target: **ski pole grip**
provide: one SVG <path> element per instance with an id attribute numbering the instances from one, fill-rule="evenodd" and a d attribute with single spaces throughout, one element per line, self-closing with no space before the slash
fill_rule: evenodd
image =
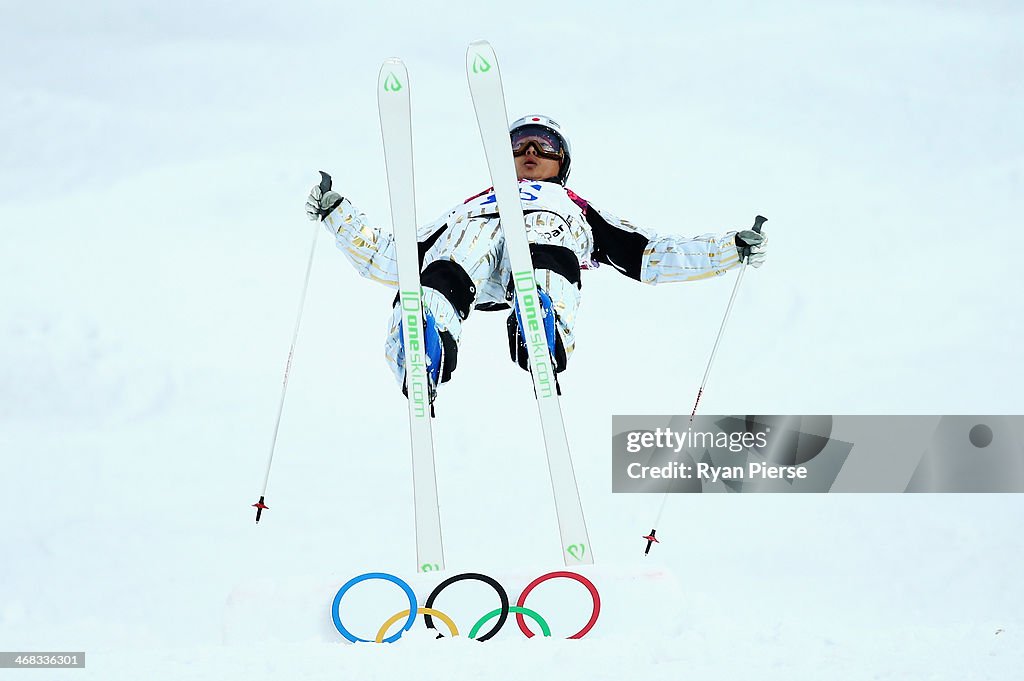
<path id="1" fill-rule="evenodd" d="M 763 224 L 768 219 L 764 217 L 759 215 L 755 217 L 754 224 L 752 228 L 753 231 L 760 234 Z M 740 262 L 745 262 L 750 253 L 750 247 L 744 247 L 739 249 Z"/>
<path id="2" fill-rule="evenodd" d="M 332 189 L 332 180 L 331 176 L 327 173 L 321 170 L 319 171 L 321 176 L 321 180 L 319 184 L 319 187 L 323 195 L 324 194 Z"/>

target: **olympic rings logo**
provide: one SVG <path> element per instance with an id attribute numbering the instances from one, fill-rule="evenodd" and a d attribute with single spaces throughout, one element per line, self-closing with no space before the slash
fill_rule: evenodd
<path id="1" fill-rule="evenodd" d="M 579 639 L 586 635 L 595 625 L 600 613 L 601 603 L 599 593 L 592 582 L 580 574 L 566 571 L 554 571 L 536 578 L 524 588 L 515 605 L 511 605 L 506 590 L 494 578 L 478 573 L 463 573 L 447 578 L 435 587 L 426 600 L 423 607 L 418 607 L 416 595 L 410 585 L 395 575 L 378 572 L 366 573 L 350 579 L 338 591 L 332 603 L 332 616 L 335 627 L 344 638 L 353 643 L 371 641 L 356 636 L 347 630 L 340 620 L 339 608 L 342 598 L 355 585 L 368 580 L 382 580 L 391 582 L 402 588 L 409 600 L 409 608 L 396 613 L 381 625 L 374 640 L 378 643 L 393 643 L 414 625 L 417 615 L 423 615 L 426 628 L 435 629 L 433 618 L 438 618 L 444 623 L 452 636 L 459 636 L 459 631 L 454 621 L 445 613 L 433 607 L 436 599 L 445 588 L 457 582 L 467 580 L 481 581 L 493 588 L 500 600 L 500 607 L 482 615 L 469 631 L 468 638 L 480 641 L 485 641 L 495 636 L 505 624 L 510 613 L 514 614 L 519 628 L 528 639 L 536 634 L 528 628 L 524 616 L 528 617 L 536 623 L 544 636 L 551 636 L 550 627 L 541 615 L 525 606 L 526 598 L 539 584 L 558 578 L 565 578 L 577 581 L 589 591 L 593 604 L 591 615 L 584 627 L 568 638 Z M 389 629 L 405 617 L 405 622 L 398 632 L 388 636 Z M 498 619 L 486 633 L 478 636 L 481 629 L 491 620 Z"/>

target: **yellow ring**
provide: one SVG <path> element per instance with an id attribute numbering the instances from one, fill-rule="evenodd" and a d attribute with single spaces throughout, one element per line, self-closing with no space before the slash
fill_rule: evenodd
<path id="1" fill-rule="evenodd" d="M 452 636 L 458 636 L 459 632 L 454 622 L 449 616 L 442 612 L 433 608 L 418 607 L 417 611 L 417 615 L 428 615 L 439 618 L 448 626 Z M 382 625 L 377 634 L 375 641 L 379 644 L 383 642 L 389 628 L 398 621 L 409 616 L 411 610 L 407 609 L 395 614 Z"/>

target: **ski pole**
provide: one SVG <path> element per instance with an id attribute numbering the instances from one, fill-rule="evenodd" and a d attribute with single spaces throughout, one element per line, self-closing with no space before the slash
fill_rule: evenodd
<path id="1" fill-rule="evenodd" d="M 287 357 L 280 399 L 274 426 L 268 461 L 261 494 L 258 502 L 251 506 L 257 508 L 256 517 L 256 524 L 260 521 L 262 511 L 270 508 L 265 504 L 265 497 L 270 475 L 288 384 L 291 366 L 299 331 L 313 262 L 318 235 L 321 228 L 320 223 L 316 222 L 308 261 L 290 348 Z M 320 170 L 321 180 L 319 186 L 322 195 L 331 189 L 332 183 L 331 177 L 326 173 Z"/>
<path id="2" fill-rule="evenodd" d="M 740 255 L 743 262 L 735 283 L 716 339 L 691 413 L 690 419 L 691 423 L 697 411 L 697 407 L 702 395 L 715 357 L 728 320 L 730 315 L 733 304 L 747 266 L 747 262 L 749 255 L 749 247 L 740 249 Z M 765 217 L 757 215 L 752 230 L 760 234 L 763 223 L 767 221 Z"/>
<path id="3" fill-rule="evenodd" d="M 735 283 L 706 368 L 690 417 L 691 424 L 694 418 L 722 337 L 738 290 L 744 274 L 746 270 L 750 247 L 740 248 L 740 256 L 743 261 Z M 669 493 L 665 492 L 654 524 L 649 534 L 643 536 L 647 543 L 644 556 L 648 555 L 653 543 L 659 543 L 655 537 L 656 533 L 656 528 L 659 523 L 668 500 Z M 755 219 L 752 229 L 759 234 L 763 225 L 768 219 L 758 214 Z"/>

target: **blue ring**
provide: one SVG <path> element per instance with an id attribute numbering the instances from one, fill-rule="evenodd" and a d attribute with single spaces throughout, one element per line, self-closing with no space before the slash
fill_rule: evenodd
<path id="1" fill-rule="evenodd" d="M 410 605 L 410 614 L 403 628 L 394 635 L 383 640 L 387 643 L 392 643 L 398 640 L 404 632 L 412 628 L 415 622 L 418 608 L 416 596 L 411 587 L 403 580 L 396 576 L 387 573 L 373 572 L 363 574 L 351 579 L 340 588 L 333 601 L 332 608 L 332 617 L 335 627 L 344 638 L 351 642 L 374 642 L 370 640 L 357 637 L 352 634 L 342 625 L 339 614 L 339 606 L 342 598 L 347 591 L 355 585 L 363 581 L 374 579 L 389 581 L 401 587 L 408 597 Z"/>

